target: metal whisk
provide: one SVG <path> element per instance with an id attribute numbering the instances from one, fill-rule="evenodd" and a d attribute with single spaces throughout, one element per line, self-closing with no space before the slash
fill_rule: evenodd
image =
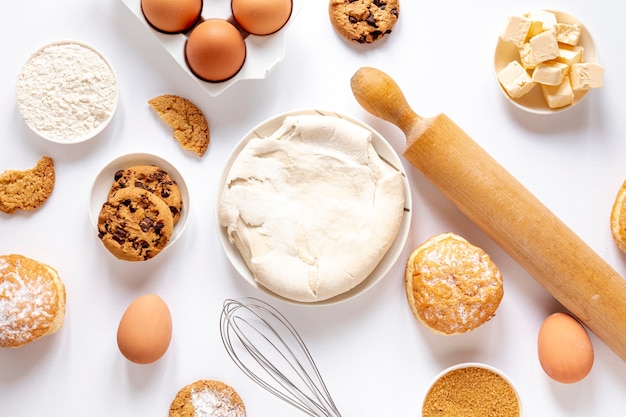
<path id="1" fill-rule="evenodd" d="M 305 344 L 291 323 L 277 310 L 263 301 L 253 298 L 225 299 L 220 320 L 220 330 L 223 343 L 229 355 L 244 373 L 258 384 L 273 394 L 311 416 L 318 417 L 341 417 Z"/>

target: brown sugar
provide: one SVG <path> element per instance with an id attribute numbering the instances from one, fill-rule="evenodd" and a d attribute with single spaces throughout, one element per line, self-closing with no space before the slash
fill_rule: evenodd
<path id="1" fill-rule="evenodd" d="M 469 417 L 520 417 L 520 406 L 516 393 L 513 388 L 503 377 L 488 369 L 480 367 L 471 366 L 450 371 L 436 381 L 427 394 L 422 409 L 422 417 L 456 417 L 460 416 Z"/>

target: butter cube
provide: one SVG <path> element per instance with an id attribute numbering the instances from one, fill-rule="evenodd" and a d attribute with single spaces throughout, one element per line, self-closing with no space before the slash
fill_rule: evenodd
<path id="1" fill-rule="evenodd" d="M 535 36 L 543 32 L 548 31 L 554 29 L 557 23 L 557 19 L 555 14 L 551 12 L 544 10 L 536 10 L 529 12 L 526 16 L 532 23 L 529 33 L 529 37 Z"/>
<path id="2" fill-rule="evenodd" d="M 530 38 L 529 43 L 533 54 L 539 63 L 557 58 L 559 54 L 559 47 L 555 30 L 548 30 Z"/>
<path id="3" fill-rule="evenodd" d="M 574 46 L 578 44 L 581 35 L 582 29 L 581 25 L 576 23 L 572 24 L 561 23 L 557 23 L 555 26 L 556 33 L 558 42 L 569 45 Z"/>
<path id="4" fill-rule="evenodd" d="M 559 50 L 559 54 L 555 60 L 555 61 L 563 63 L 569 66 L 571 66 L 575 63 L 583 62 L 584 58 L 584 49 L 582 46 L 578 46 L 560 45 Z"/>
<path id="5" fill-rule="evenodd" d="M 523 16 L 516 16 L 509 16 L 507 19 L 507 23 L 501 35 L 501 39 L 506 42 L 511 42 L 517 46 L 521 46 L 526 40 L 528 36 L 528 33 L 532 23 L 529 19 Z"/>
<path id="6" fill-rule="evenodd" d="M 532 82 L 539 83 L 545 85 L 556 86 L 561 84 L 569 69 L 568 65 L 558 62 L 551 62 L 553 61 L 539 64 L 532 73 Z"/>
<path id="7" fill-rule="evenodd" d="M 539 63 L 539 62 L 533 53 L 532 48 L 529 43 L 525 43 L 519 48 L 520 60 L 522 66 L 527 69 L 534 69 Z"/>
<path id="8" fill-rule="evenodd" d="M 557 86 L 541 85 L 541 88 L 545 101 L 551 109 L 564 107 L 573 103 L 574 99 L 574 94 L 570 83 L 569 76 L 565 76 L 561 84 Z"/>
<path id="9" fill-rule="evenodd" d="M 570 73 L 571 85 L 574 90 L 584 90 L 602 87 L 603 83 L 604 68 L 600 64 L 594 63 L 577 63 L 572 65 Z"/>
<path id="10" fill-rule="evenodd" d="M 502 86 L 511 98 L 516 99 L 521 97 L 530 91 L 536 85 L 532 80 L 525 68 L 517 61 L 512 61 L 496 75 Z"/>

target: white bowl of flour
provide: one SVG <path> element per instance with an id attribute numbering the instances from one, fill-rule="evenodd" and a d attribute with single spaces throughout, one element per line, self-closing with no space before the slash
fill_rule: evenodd
<path id="1" fill-rule="evenodd" d="M 118 89 L 116 77 L 112 67 L 104 55 L 94 48 L 81 42 L 67 40 L 51 43 L 42 47 L 32 54 L 18 75 L 16 91 L 18 109 L 28 127 L 42 137 L 53 142 L 67 144 L 83 142 L 96 136 L 108 125 L 116 109 L 118 100 Z"/>

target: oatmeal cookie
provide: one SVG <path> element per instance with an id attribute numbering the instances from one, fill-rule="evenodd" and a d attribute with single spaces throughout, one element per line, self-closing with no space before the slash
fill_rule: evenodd
<path id="1" fill-rule="evenodd" d="M 202 157 L 208 148 L 210 140 L 210 133 L 207 121 L 201 110 L 193 103 L 187 99 L 176 95 L 166 94 L 151 99 L 147 102 L 157 113 L 161 119 L 174 129 L 174 137 L 184 149 L 189 150 Z"/>
<path id="2" fill-rule="evenodd" d="M 169 417 L 198 417 L 203 416 L 226 417 L 246 417 L 246 412 L 245 407 L 240 397 L 234 389 L 223 382 L 211 380 L 199 380 L 182 388 L 176 395 L 170 406 Z"/>
<path id="3" fill-rule="evenodd" d="M 10 214 L 19 209 L 24 210 L 33 210 L 41 206 L 52 193 L 55 183 L 55 173 L 53 159 L 47 156 L 43 156 L 38 162 L 34 168 L 25 170 L 8 170 L 0 174 L 0 211 Z"/>

